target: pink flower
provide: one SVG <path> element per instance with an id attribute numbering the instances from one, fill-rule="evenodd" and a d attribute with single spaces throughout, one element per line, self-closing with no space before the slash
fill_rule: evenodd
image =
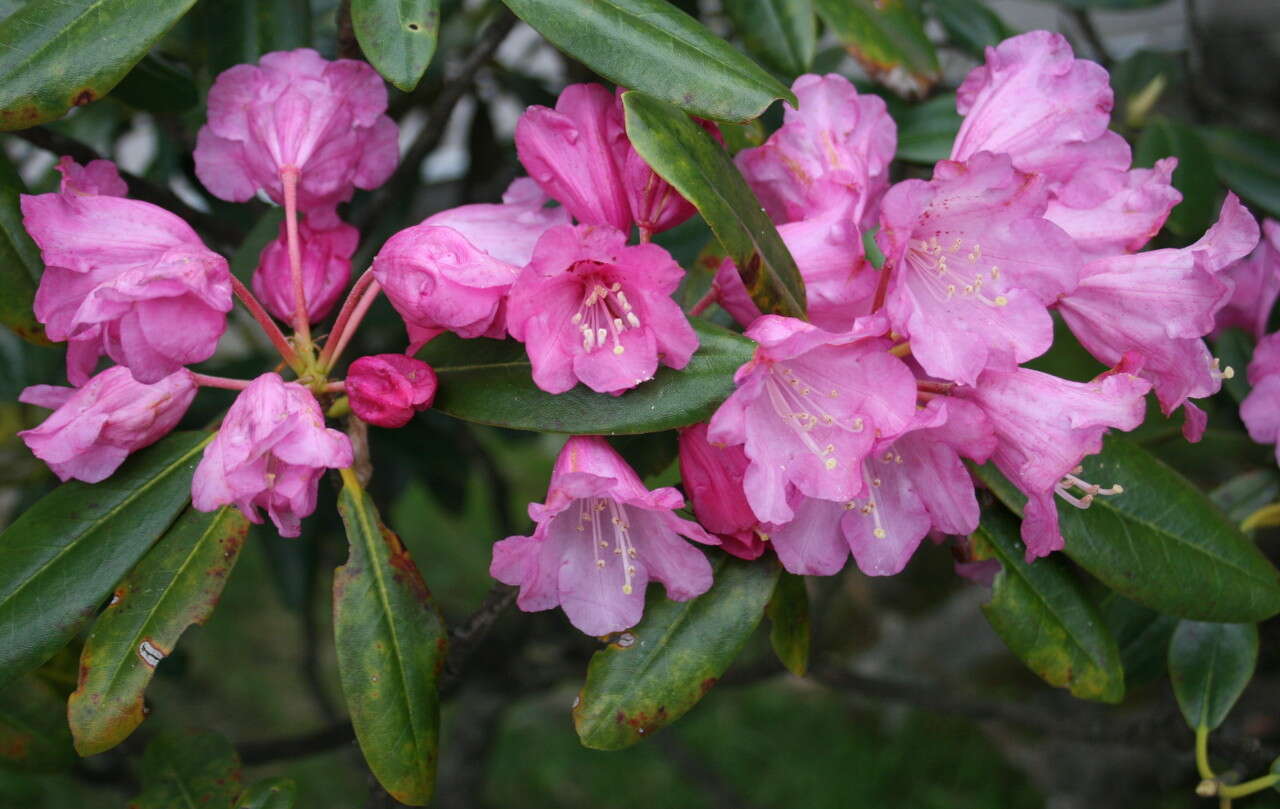
<path id="1" fill-rule="evenodd" d="M 685 504 L 678 491 L 668 487 L 648 491 L 632 468 L 599 436 L 571 436 L 556 461 L 545 504 L 530 503 L 529 516 L 538 524 L 532 536 L 512 536 L 495 544 L 489 573 L 501 582 L 521 587 L 517 605 L 527 613 L 561 606 L 572 624 L 587 635 L 602 636 L 635 626 L 643 615 L 645 588 L 651 579 L 663 583 L 671 600 L 686 601 L 704 593 L 712 583 L 712 570 L 704 555 L 677 535 L 713 546 L 719 542 L 695 523 L 679 518 L 672 512 Z"/>
<path id="2" fill-rule="evenodd" d="M 1184 249 L 1164 249 L 1099 259 L 1086 265 L 1079 287 L 1059 301 L 1059 312 L 1083 346 L 1101 362 L 1114 366 L 1128 351 L 1140 354 L 1143 360 L 1139 375 L 1151 381 L 1166 416 L 1190 398 L 1202 398 L 1219 391 L 1223 374 L 1200 338 L 1214 330 L 1216 312 L 1227 302 L 1232 286 L 1217 273 L 1250 250 L 1259 237 L 1256 223 L 1233 194 L 1228 194 L 1219 220 L 1200 241 Z M 1200 439 L 1199 415 L 1192 413 L 1186 432 L 1190 440 Z"/>
<path id="3" fill-rule="evenodd" d="M 580 224 L 607 225 L 628 233 L 632 224 L 632 214 L 622 173 L 622 158 L 630 148 L 621 114 L 613 93 L 599 84 L 573 84 L 562 90 L 554 110 L 541 106 L 530 106 L 516 124 L 515 141 L 519 159 L 534 180 L 552 197 L 559 201 Z"/>
<path id="4" fill-rule="evenodd" d="M 548 230 L 537 243 L 533 258 L 512 287 L 508 305 L 508 329 L 514 338 L 526 344 L 535 383 L 549 393 L 563 393 L 580 381 L 595 391 L 619 394 L 653 377 L 659 362 L 676 369 L 684 368 L 697 346 L 697 337 L 678 305 L 671 298 L 684 273 L 664 249 L 651 243 L 627 247 L 624 233 L 607 227 L 562 225 Z"/>
<path id="5" fill-rule="evenodd" d="M 437 386 L 437 375 L 427 363 L 399 354 L 383 354 L 362 357 L 354 361 L 348 369 L 345 385 L 351 408 L 357 417 L 368 423 L 383 427 L 397 428 L 406 425 L 415 412 L 429 408 L 434 398 Z"/>
<path id="6" fill-rule="evenodd" d="M 985 371 L 975 387 L 957 387 L 953 395 L 976 403 L 990 420 L 998 442 L 992 458 L 998 469 L 1028 497 L 1021 532 L 1028 562 L 1063 547 L 1054 497 L 1055 493 L 1076 507 L 1087 507 L 1096 495 L 1122 493 L 1120 485 L 1107 490 L 1076 477 L 1081 459 L 1102 450 L 1102 438 L 1109 427 L 1127 431 L 1139 426 L 1145 415 L 1144 396 L 1152 388 L 1149 382 L 1123 370 L 1129 361 L 1087 383 L 1073 382 L 1025 368 Z M 1072 489 L 1084 492 L 1081 496 L 1072 495 Z"/>
<path id="7" fill-rule="evenodd" d="M 865 575 L 893 575 L 901 571 L 930 530 L 959 535 L 969 534 L 978 526 L 979 510 L 972 481 L 960 456 L 984 463 L 996 447 L 991 424 L 979 408 L 966 401 L 942 397 L 930 401 L 901 436 L 883 443 L 863 463 L 864 486 L 860 495 L 844 503 L 808 498 L 796 506 L 796 518 L 770 531 L 771 541 L 787 571 L 807 575 L 831 575 L 842 569 L 851 551 Z"/>
<path id="8" fill-rule="evenodd" d="M 60 193 L 21 197 L 24 225 L 41 250 L 46 267 L 35 298 L 34 311 L 53 341 L 68 341 L 68 376 L 74 385 L 85 383 L 103 352 L 129 369 L 141 384 L 156 383 L 185 365 L 208 359 L 214 352 L 232 305 L 228 261 L 206 248 L 183 220 L 149 203 L 109 196 Z"/>
<path id="9" fill-rule="evenodd" d="M 877 241 L 886 256 L 883 272 L 892 273 L 885 308 L 895 331 L 911 339 L 912 354 L 930 376 L 972 385 L 985 367 L 1008 369 L 1042 354 L 1052 343 L 1052 322 L 1047 306 L 1075 287 L 1081 259 L 1072 241 L 1060 228 L 1043 218 L 1047 199 L 1041 179 L 1014 171 L 1007 156 L 979 153 L 966 163 L 938 162 L 931 182 L 910 179 L 893 186 L 883 200 Z"/>
<path id="10" fill-rule="evenodd" d="M 285 383 L 276 373 L 267 373 L 257 378 L 237 396 L 195 471 L 192 488 L 193 506 L 199 511 L 210 511 L 234 503 L 252 523 L 263 522 L 257 508 L 264 508 L 282 536 L 299 536 L 301 519 L 315 511 L 318 481 L 325 468 L 346 468 L 353 463 L 352 445 L 344 433 L 324 427 L 324 416 L 314 396 L 298 383 Z"/>
<path id="11" fill-rule="evenodd" d="M 47 464 L 61 480 L 77 479 L 87 483 L 97 483 L 111 476 L 131 452 L 153 443 L 172 430 L 181 419 L 195 396 L 198 387 L 190 373 L 183 368 L 152 385 L 136 382 L 126 367 L 114 366 L 98 374 L 79 389 L 45 385 L 26 388 L 18 399 L 22 402 L 56 410 L 39 427 L 17 433 L 33 453 Z"/>
<path id="12" fill-rule="evenodd" d="M 1241 404 L 1240 415 L 1248 430 L 1251 439 L 1260 444 L 1276 444 L 1277 462 L 1280 463 L 1280 331 L 1264 337 L 1257 346 L 1248 369 L 1248 379 L 1253 389 Z"/>
<path id="13" fill-rule="evenodd" d="M 354 187 L 373 189 L 385 182 L 398 161 L 397 127 L 384 113 L 387 105 L 386 89 L 379 75 L 365 62 L 345 59 L 331 62 L 306 48 L 263 55 L 258 65 L 238 64 L 218 76 L 208 96 L 208 123 L 199 131 L 195 155 L 197 177 L 215 196 L 231 201 L 246 201 L 261 189 L 279 204 L 285 203 L 281 171 L 291 167 L 299 172 L 298 198 L 300 209 L 329 208 L 349 199 Z"/>
<path id="14" fill-rule="evenodd" d="M 334 225 L 323 229 L 313 223 L 314 217 L 308 216 L 298 226 L 304 288 L 309 320 L 314 323 L 323 320 L 332 310 L 350 280 L 350 258 L 358 246 L 359 234 L 357 229 L 332 217 Z M 252 280 L 253 291 L 269 312 L 282 321 L 291 322 L 295 310 L 285 222 L 282 221 L 277 237 L 264 248 Z"/>
<path id="15" fill-rule="evenodd" d="M 764 552 L 765 544 L 757 531 L 759 522 L 747 502 L 742 482 L 749 462 L 740 445 L 728 446 L 712 444 L 707 440 L 707 424 L 699 423 L 679 431 L 679 459 L 682 482 L 700 524 L 721 539 L 723 550 L 741 558 L 750 559 L 758 558 Z"/>
<path id="16" fill-rule="evenodd" d="M 835 501 L 849 501 L 863 490 L 862 463 L 878 439 L 896 436 L 908 426 L 915 411 L 916 389 L 914 376 L 903 362 L 887 353 L 888 341 L 878 337 L 886 330 L 882 317 L 865 318 L 849 334 L 832 334 L 799 320 L 766 314 L 745 333 L 759 344 L 754 357 L 735 373 L 737 389 L 713 416 L 707 438 L 714 443 L 743 446 L 749 462 L 744 478 L 747 500 L 759 520 L 781 525 L 791 520 L 790 492 Z"/>
<path id="17" fill-rule="evenodd" d="M 63 176 L 60 188 L 61 192 L 66 193 L 123 197 L 128 194 L 127 186 L 120 176 L 114 163 L 108 160 L 92 160 L 82 167 L 69 156 L 62 156 L 55 167 Z"/>
<path id="18" fill-rule="evenodd" d="M 1280 294 L 1280 222 L 1268 218 L 1262 224 L 1262 239 L 1255 250 L 1247 257 L 1227 267 L 1223 274 L 1234 283 L 1234 291 L 1226 306 L 1217 313 L 1216 331 L 1236 327 L 1249 331 L 1256 340 L 1261 340 L 1266 333 L 1269 317 Z"/>
<path id="19" fill-rule="evenodd" d="M 1088 259 L 1138 251 L 1159 232 L 1173 207 L 1181 201 L 1182 196 L 1172 185 L 1172 175 L 1177 163 L 1176 157 L 1157 160 L 1155 168 L 1124 171 L 1107 168 L 1085 168 L 1079 172 L 1050 199 L 1045 217 L 1068 233 Z"/>
<path id="20" fill-rule="evenodd" d="M 569 222 L 564 208 L 543 208 L 546 197 L 531 180 L 524 178 L 514 181 L 504 195 L 502 204 L 473 204 L 436 213 L 418 225 L 399 232 L 388 240 L 373 262 L 374 275 L 410 329 L 413 350 L 447 329 L 465 338 L 505 336 L 506 327 L 503 311 L 508 289 L 531 258 L 537 241 L 549 228 Z"/>
<path id="21" fill-rule="evenodd" d="M 838 74 L 819 75 L 807 74 L 796 79 L 791 88 L 800 102 L 799 109 L 784 104 L 784 124 L 762 146 L 741 151 L 735 160 L 771 217 L 779 224 L 799 220 L 832 209 L 843 211 L 848 219 L 865 226 L 874 222 L 876 203 L 888 185 L 888 168 L 896 149 L 896 127 L 880 97 L 858 94 L 852 83 Z"/>

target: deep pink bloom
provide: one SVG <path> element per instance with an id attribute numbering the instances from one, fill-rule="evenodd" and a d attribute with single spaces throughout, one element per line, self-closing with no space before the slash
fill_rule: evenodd
<path id="1" fill-rule="evenodd" d="M 45 385 L 26 388 L 18 399 L 22 402 L 56 410 L 39 427 L 17 433 L 33 453 L 47 464 L 61 480 L 77 479 L 90 484 L 109 478 L 133 451 L 152 444 L 173 429 L 185 413 L 198 388 L 190 372 L 183 368 L 153 385 L 136 382 L 126 367 L 114 366 L 98 374 L 79 389 Z"/>
<path id="2" fill-rule="evenodd" d="M 334 225 L 323 229 L 313 225 L 313 216 L 307 216 L 298 227 L 304 289 L 309 320 L 314 323 L 322 320 L 330 313 L 350 281 L 350 260 L 358 245 L 359 233 L 357 229 L 332 217 Z M 295 307 L 286 231 L 286 224 L 282 221 L 278 237 L 270 242 L 261 253 L 258 266 L 252 278 L 253 292 L 271 314 L 283 321 L 292 322 Z"/>
<path id="3" fill-rule="evenodd" d="M 654 172 L 647 162 L 634 148 L 628 138 L 624 139 L 620 148 L 618 163 L 631 214 L 642 233 L 647 235 L 663 232 L 688 220 L 695 212 L 695 207 L 664 179 Z M 721 136 L 714 123 L 695 119 L 719 141 Z M 619 108 L 623 90 L 619 87 Z"/>
<path id="4" fill-rule="evenodd" d="M 885 308 L 895 331 L 911 339 L 912 354 L 930 376 L 972 385 L 985 367 L 1008 369 L 1042 354 L 1052 343 L 1052 320 L 1046 307 L 1076 285 L 1080 262 L 1078 251 L 1066 233 L 1043 217 L 1047 200 L 1042 179 L 1013 170 L 1007 156 L 978 153 L 966 163 L 938 162 L 932 181 L 909 180 L 896 184 L 883 199 L 878 243 L 885 255 L 884 271 L 892 274 Z"/>
<path id="5" fill-rule="evenodd" d="M 1216 313 L 1227 301 L 1232 287 L 1218 272 L 1250 251 L 1259 237 L 1256 223 L 1233 194 L 1228 194 L 1219 221 L 1198 242 L 1185 249 L 1164 249 L 1094 260 L 1085 266 L 1079 286 L 1059 302 L 1059 312 L 1084 347 L 1104 364 L 1115 365 L 1127 352 L 1136 352 L 1144 358 L 1139 375 L 1151 381 L 1166 416 L 1190 398 L 1201 398 L 1218 392 L 1223 375 L 1200 337 L 1213 331 Z M 1198 414 L 1190 414 L 1189 440 L 1199 439 Z"/>
<path id="6" fill-rule="evenodd" d="M 382 354 L 362 357 L 351 363 L 346 375 L 345 388 L 352 410 L 362 421 L 382 427 L 397 428 L 406 425 L 415 412 L 430 408 L 437 388 L 437 378 L 433 369 L 425 362 L 399 354 Z"/>
<path id="7" fill-rule="evenodd" d="M 82 195 L 95 195 L 124 197 L 129 192 L 126 183 L 122 180 L 114 163 L 108 160 L 94 160 L 87 163 L 82 167 L 69 156 L 62 156 L 55 167 L 62 175 L 60 190 L 64 193 L 74 193 Z"/>
<path id="8" fill-rule="evenodd" d="M 329 208 L 349 199 L 354 187 L 373 189 L 385 182 L 398 162 L 397 126 L 385 113 L 388 98 L 382 79 L 366 62 L 350 60 L 327 61 L 314 51 L 306 48 L 265 54 L 256 65 L 238 64 L 218 76 L 208 95 L 208 122 L 199 132 L 194 156 L 198 178 L 216 196 L 231 201 L 245 201 L 262 189 L 278 204 L 285 203 L 280 170 L 291 166 L 299 171 L 298 200 L 300 209 Z"/>
<path id="9" fill-rule="evenodd" d="M 413 350 L 447 329 L 465 338 L 505 336 L 506 328 L 503 312 L 507 291 L 532 256 L 537 240 L 552 226 L 569 222 L 564 208 L 544 208 L 546 197 L 531 180 L 524 178 L 514 181 L 504 195 L 502 204 L 472 204 L 440 212 L 390 238 L 373 261 L 373 273 L 409 328 Z"/>
<path id="10" fill-rule="evenodd" d="M 888 354 L 882 317 L 866 318 L 847 334 L 832 334 L 800 320 L 766 314 L 745 333 L 759 344 L 752 360 L 742 366 L 735 375 L 737 389 L 713 416 L 707 438 L 714 443 L 743 446 L 749 463 L 744 479 L 748 502 L 760 521 L 783 525 L 794 516 L 788 499 L 793 489 L 809 497 L 848 502 L 862 491 L 862 463 L 878 439 L 894 437 L 907 428 L 915 411 L 916 384 L 910 369 L 900 360 Z"/>
<path id="11" fill-rule="evenodd" d="M 1280 222 L 1268 218 L 1262 222 L 1262 238 L 1255 250 L 1247 257 L 1231 264 L 1222 274 L 1234 283 L 1234 290 L 1228 304 L 1217 313 L 1216 330 L 1236 327 L 1246 330 L 1260 341 L 1266 333 L 1269 317 L 1280 294 Z"/>
<path id="12" fill-rule="evenodd" d="M 1123 171 L 1105 167 L 1087 167 L 1075 174 L 1070 182 L 1060 187 L 1050 200 L 1045 217 L 1070 235 L 1087 259 L 1138 251 L 1159 232 L 1173 207 L 1181 201 L 1182 196 L 1172 185 L 1172 175 L 1177 163 L 1176 157 L 1157 160 L 1154 168 Z"/>
<path id="13" fill-rule="evenodd" d="M 1023 367 L 1011 371 L 989 370 L 983 373 L 976 387 L 957 387 L 953 395 L 976 403 L 991 421 L 998 443 L 992 457 L 998 469 L 1028 497 L 1021 532 L 1028 562 L 1063 547 L 1054 494 L 1079 507 L 1086 507 L 1096 494 L 1120 494 L 1121 486 L 1107 491 L 1076 477 L 1082 458 L 1100 451 L 1106 429 L 1133 430 L 1145 417 L 1145 394 L 1151 389 L 1151 383 L 1122 369 L 1130 362 L 1126 359 L 1122 366 L 1086 383 L 1073 382 Z M 1085 492 L 1081 497 L 1070 494 L 1072 488 Z"/>
<path id="14" fill-rule="evenodd" d="M 573 625 L 588 635 L 601 636 L 633 627 L 642 617 L 646 587 L 650 580 L 662 582 L 670 599 L 683 602 L 704 593 L 712 583 L 712 570 L 705 556 L 679 536 L 707 544 L 719 544 L 697 524 L 678 517 L 672 512 L 685 504 L 675 488 L 647 489 L 631 467 L 600 436 L 571 436 L 556 461 L 545 503 L 531 503 L 528 514 L 538 524 L 532 536 L 512 536 L 495 544 L 489 573 L 501 582 L 521 587 L 517 605 L 527 613 L 561 606 Z"/>
<path id="15" fill-rule="evenodd" d="M 796 79 L 791 88 L 800 102 L 799 109 L 784 104 L 784 124 L 762 146 L 740 151 L 735 160 L 770 216 L 780 224 L 839 209 L 856 224 L 868 225 L 874 222 L 876 203 L 888 185 L 888 168 L 897 147 L 896 127 L 882 99 L 873 95 L 859 95 L 850 81 L 836 74 L 819 75 L 807 74 Z"/>
<path id="16" fill-rule="evenodd" d="M 211 511 L 228 504 L 236 505 L 252 523 L 263 522 L 257 508 L 264 508 L 282 537 L 299 536 L 301 520 L 315 510 L 319 479 L 326 468 L 346 468 L 354 462 L 351 444 L 345 433 L 324 427 L 324 416 L 313 394 L 297 383 L 285 383 L 276 373 L 266 373 L 256 379 L 238 395 L 196 469 L 192 485 L 193 505 L 199 511 Z"/>
<path id="17" fill-rule="evenodd" d="M 41 250 L 45 268 L 33 307 L 51 340 L 68 342 L 68 377 L 76 386 L 87 381 L 102 353 L 130 369 L 139 383 L 156 383 L 185 365 L 208 359 L 214 351 L 233 303 L 227 260 L 206 248 L 192 229 L 178 217 L 149 203 L 110 196 L 58 193 L 21 197 L 24 225 Z"/>
<path id="18" fill-rule="evenodd" d="M 549 393 L 564 393 L 580 381 L 595 391 L 619 394 L 653 377 L 659 362 L 676 369 L 685 367 L 698 345 L 697 336 L 679 306 L 671 298 L 684 273 L 664 249 L 651 243 L 627 247 L 625 234 L 609 227 L 563 225 L 548 230 L 538 242 L 532 259 L 511 289 L 508 305 L 508 328 L 512 336 L 526 344 L 535 383 Z"/>
<path id="19" fill-rule="evenodd" d="M 1248 379 L 1253 388 L 1241 405 L 1240 414 L 1253 441 L 1262 444 L 1276 444 L 1277 462 L 1280 463 L 1280 331 L 1266 336 L 1258 343 L 1248 370 Z"/>
<path id="20" fill-rule="evenodd" d="M 750 559 L 758 558 L 764 552 L 765 542 L 758 530 L 760 524 L 747 502 L 742 482 L 749 462 L 740 445 L 728 446 L 712 444 L 707 439 L 707 424 L 699 423 L 679 431 L 679 459 L 682 483 L 700 524 L 721 539 L 723 550 L 741 558 Z"/>
<path id="21" fill-rule="evenodd" d="M 565 88 L 558 97 L 555 109 L 539 106 L 530 106 L 516 124 L 515 141 L 519 159 L 534 180 L 552 197 L 561 203 L 579 223 L 592 225 L 607 225 L 628 233 L 632 224 L 632 214 L 623 177 L 623 158 L 629 149 L 622 117 L 614 94 L 599 84 L 574 84 Z"/>

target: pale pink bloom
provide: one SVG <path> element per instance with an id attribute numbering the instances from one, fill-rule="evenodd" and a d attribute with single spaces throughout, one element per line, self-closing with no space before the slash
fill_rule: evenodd
<path id="1" fill-rule="evenodd" d="M 155 383 L 184 366 L 210 358 L 224 329 L 233 301 L 227 260 L 206 248 L 192 229 L 178 217 L 149 203 L 111 196 L 58 193 L 21 197 L 24 225 L 40 249 L 46 267 L 34 301 L 34 311 L 52 341 L 68 341 L 68 377 L 77 386 L 88 380 L 102 353 L 130 369 L 139 383 Z"/>
<path id="2" fill-rule="evenodd" d="M 1251 439 L 1260 444 L 1276 444 L 1277 462 L 1280 463 L 1280 331 L 1266 336 L 1258 343 L 1248 369 L 1248 379 L 1253 389 L 1241 404 L 1240 415 L 1248 430 Z"/>
<path id="3" fill-rule="evenodd" d="M 713 416 L 707 438 L 714 443 L 743 446 L 749 462 L 744 478 L 747 501 L 760 521 L 783 525 L 794 516 L 789 501 L 793 490 L 805 496 L 845 502 L 860 494 L 863 485 L 861 466 L 877 440 L 896 436 L 907 428 L 915 411 L 916 383 L 910 369 L 900 360 L 887 353 L 888 341 L 880 337 L 887 327 L 881 317 L 864 318 L 847 334 L 834 334 L 793 318 L 765 315 L 745 333 L 759 344 L 752 359 L 735 373 L 737 389 Z"/>
<path id="4" fill-rule="evenodd" d="M 759 522 L 747 502 L 743 486 L 743 479 L 749 462 L 741 446 L 716 445 L 707 440 L 707 423 L 699 423 L 679 431 L 679 459 L 682 483 L 700 524 L 721 539 L 723 550 L 741 558 L 750 559 L 758 558 L 765 550 L 765 543 L 757 530 Z"/>
<path id="5" fill-rule="evenodd" d="M 124 197 L 129 193 L 126 183 L 122 180 L 114 163 L 108 160 L 94 160 L 87 163 L 82 167 L 69 156 L 62 156 L 55 167 L 62 175 L 60 190 L 64 193 Z"/>
<path id="6" fill-rule="evenodd" d="M 569 438 L 554 467 L 545 503 L 530 503 L 529 516 L 538 524 L 532 536 L 513 536 L 494 544 L 490 574 L 501 582 L 521 587 L 516 605 L 526 613 L 561 607 L 573 625 L 588 635 L 602 636 L 635 626 L 642 617 L 646 587 L 651 580 L 663 583 L 670 600 L 686 601 L 704 593 L 712 585 L 712 570 L 704 554 L 679 537 L 707 544 L 720 544 L 696 524 L 673 514 L 685 501 L 674 487 L 648 491 L 633 469 L 599 436 L 576 436 Z"/>
<path id="7" fill-rule="evenodd" d="M 319 479 L 326 468 L 348 468 L 353 462 L 352 444 L 344 433 L 324 427 L 324 416 L 313 394 L 296 382 L 285 383 L 276 373 L 266 373 L 257 378 L 237 396 L 195 471 L 192 487 L 193 505 L 199 511 L 211 511 L 232 503 L 253 523 L 262 523 L 258 508 L 264 508 L 282 537 L 299 536 L 301 519 L 315 511 Z"/>
<path id="8" fill-rule="evenodd" d="M 1045 217 L 1071 235 L 1087 259 L 1136 252 L 1158 233 L 1171 211 L 1183 197 L 1172 185 L 1172 175 L 1177 163 L 1176 157 L 1157 160 L 1155 168 L 1124 171 L 1107 168 L 1086 168 L 1079 172 L 1050 199 Z"/>
<path id="9" fill-rule="evenodd" d="M 874 223 L 876 204 L 888 185 L 888 170 L 897 146 L 896 127 L 882 99 L 873 95 L 859 95 L 850 81 L 836 74 L 824 75 L 807 74 L 796 79 L 791 88 L 800 102 L 799 109 L 784 104 L 784 123 L 762 146 L 740 151 L 735 161 L 769 214 L 778 225 L 837 209 L 853 222 L 865 226 Z"/>
<path id="10" fill-rule="evenodd" d="M 562 225 L 548 230 L 537 243 L 532 260 L 512 287 L 508 303 L 508 331 L 526 345 L 535 384 L 549 393 L 563 393 L 580 381 L 597 392 L 620 394 L 653 377 L 660 363 L 676 369 L 684 368 L 698 345 L 697 337 L 680 307 L 671 299 L 684 273 L 664 249 L 654 244 L 627 246 L 625 233 L 608 227 Z"/>
<path id="11" fill-rule="evenodd" d="M 1077 477 L 1082 459 L 1102 450 L 1102 438 L 1109 428 L 1132 431 L 1145 417 L 1145 397 L 1152 383 L 1123 370 L 1129 363 L 1128 358 L 1120 367 L 1086 383 L 1073 382 L 1026 368 L 985 371 L 975 387 L 957 387 L 952 394 L 976 403 L 991 421 L 998 442 L 992 458 L 996 466 L 1027 498 L 1021 532 L 1028 562 L 1063 547 L 1054 497 L 1055 493 L 1076 507 L 1085 507 L 1099 494 L 1120 494 L 1124 489 L 1119 484 L 1107 490 Z"/>
<path id="12" fill-rule="evenodd" d="M 1216 331 L 1236 327 L 1247 331 L 1260 341 L 1266 333 L 1270 315 L 1280 294 L 1280 222 L 1267 218 L 1262 224 L 1262 239 L 1250 255 L 1230 265 L 1222 274 L 1234 283 L 1234 291 L 1227 305 L 1218 312 L 1216 320 Z"/>
<path id="13" fill-rule="evenodd" d="M 504 310 L 507 291 L 531 258 L 538 239 L 550 228 L 570 221 L 564 209 L 543 207 L 547 198 L 531 180 L 525 177 L 511 183 L 500 204 L 471 204 L 443 211 L 391 237 L 373 261 L 373 272 L 390 301 L 407 323 L 412 351 L 444 331 L 453 331 L 463 338 L 506 336 Z"/>
<path id="14" fill-rule="evenodd" d="M 183 368 L 151 385 L 136 382 L 126 367 L 114 366 L 99 373 L 78 389 L 47 385 L 29 387 L 22 392 L 19 401 L 56 410 L 40 426 L 17 433 L 33 453 L 47 464 L 61 480 L 77 479 L 87 483 L 97 483 L 111 476 L 131 452 L 156 442 L 177 425 L 195 396 L 197 386 L 190 372 Z"/>
<path id="15" fill-rule="evenodd" d="M 318 218 L 308 215 L 298 226 L 303 281 L 308 317 L 312 323 L 322 320 L 330 313 L 350 281 L 350 260 L 358 245 L 359 233 L 357 229 L 338 220 L 336 216 L 321 218 L 321 224 L 330 226 L 322 228 L 312 223 Z M 290 262 L 288 252 L 286 224 L 281 222 L 278 237 L 270 242 L 260 254 L 259 264 L 252 277 L 252 291 L 271 314 L 283 321 L 292 322 L 295 307 Z"/>
<path id="16" fill-rule="evenodd" d="M 298 200 L 299 209 L 330 208 L 350 198 L 354 187 L 372 190 L 389 178 L 398 160 L 397 126 L 385 113 L 388 97 L 382 79 L 366 62 L 350 60 L 327 61 L 311 49 L 266 53 L 257 65 L 241 64 L 220 73 L 208 95 L 208 122 L 199 132 L 194 156 L 198 178 L 215 196 L 231 201 L 246 201 L 261 190 L 279 205 L 285 202 L 280 170 L 290 167 L 299 171 Z"/>
<path id="17" fill-rule="evenodd" d="M 877 242 L 886 256 L 883 271 L 891 273 L 885 307 L 895 332 L 910 338 L 913 355 L 929 376 L 972 385 L 985 367 L 1008 369 L 1044 353 L 1053 341 L 1053 325 L 1047 306 L 1076 285 L 1081 261 L 1073 241 L 1060 228 L 1043 218 L 1047 200 L 1042 179 L 1013 170 L 1007 156 L 978 153 L 966 163 L 938 162 L 932 181 L 909 180 L 896 184 L 883 199 Z"/>
<path id="18" fill-rule="evenodd" d="M 358 418 L 368 423 L 383 427 L 398 428 L 407 424 L 415 412 L 430 408 L 437 388 L 437 376 L 429 364 L 416 359 L 398 354 L 382 354 L 362 357 L 350 364 L 345 381 L 345 390 L 352 410 Z"/>

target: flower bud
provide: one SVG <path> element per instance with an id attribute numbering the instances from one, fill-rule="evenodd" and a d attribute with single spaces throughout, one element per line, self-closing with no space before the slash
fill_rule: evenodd
<path id="1" fill-rule="evenodd" d="M 741 445 L 715 446 L 707 440 L 707 424 L 701 422 L 679 432 L 679 463 L 684 486 L 699 522 L 708 530 L 719 535 L 733 535 L 742 532 L 751 533 L 759 522 L 747 502 L 743 489 L 743 478 L 749 463 Z"/>
<path id="2" fill-rule="evenodd" d="M 429 408 L 434 398 L 437 386 L 437 375 L 427 363 L 400 354 L 383 354 L 359 358 L 350 365 L 346 380 L 346 390 L 352 410 L 361 420 L 377 426 L 395 428 L 404 426 L 417 411 Z"/>
<path id="3" fill-rule="evenodd" d="M 298 225 L 304 290 L 309 320 L 314 323 L 324 319 L 334 307 L 350 279 L 350 258 L 358 244 L 359 234 L 356 228 L 336 220 L 336 216 L 328 216 L 337 225 L 323 230 L 314 224 L 318 215 L 311 214 Z M 282 221 L 278 238 L 270 242 L 261 253 L 259 265 L 252 278 L 252 290 L 269 312 L 282 321 L 292 322 L 294 310 L 294 299 L 285 225 Z"/>

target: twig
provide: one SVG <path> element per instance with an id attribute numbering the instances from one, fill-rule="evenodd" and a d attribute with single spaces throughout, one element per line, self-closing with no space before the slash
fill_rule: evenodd
<path id="1" fill-rule="evenodd" d="M 238 750 L 242 762 L 247 765 L 257 765 L 285 759 L 304 757 L 328 751 L 352 742 L 355 737 L 353 728 L 349 720 L 329 725 L 319 730 L 300 735 L 240 744 Z"/>
<path id="2" fill-rule="evenodd" d="M 488 634 L 492 627 L 506 610 L 516 601 L 517 589 L 507 585 L 495 583 L 481 605 L 466 621 L 450 630 L 450 646 L 446 669 L 446 678 L 458 679 L 469 656 Z"/>

